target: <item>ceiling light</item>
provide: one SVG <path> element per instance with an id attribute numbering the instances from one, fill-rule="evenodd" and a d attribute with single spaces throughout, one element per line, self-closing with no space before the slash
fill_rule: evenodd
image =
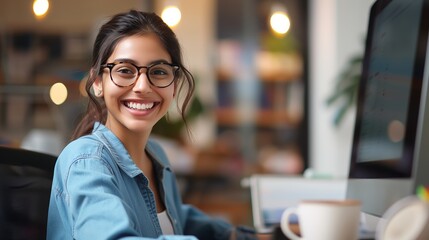
<path id="1" fill-rule="evenodd" d="M 273 31 L 279 34 L 286 34 L 290 28 L 291 24 L 286 9 L 280 4 L 274 4 L 271 11 L 270 21 L 270 25 Z"/>
<path id="2" fill-rule="evenodd" d="M 45 16 L 49 8 L 49 4 L 48 0 L 35 0 L 33 4 L 33 11 L 35 15 L 37 18 L 41 18 Z"/>
<path id="3" fill-rule="evenodd" d="M 177 26 L 181 19 L 181 13 L 180 9 L 176 6 L 170 5 L 171 6 L 166 6 L 162 12 L 161 17 L 166 24 L 171 27 Z"/>

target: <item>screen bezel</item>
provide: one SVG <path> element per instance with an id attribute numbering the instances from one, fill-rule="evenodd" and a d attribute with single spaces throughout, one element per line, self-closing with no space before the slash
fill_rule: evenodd
<path id="1" fill-rule="evenodd" d="M 379 0 L 374 3 L 371 9 L 368 27 L 364 59 L 362 66 L 362 72 L 360 86 L 358 91 L 356 119 L 354 133 L 352 148 L 349 178 L 409 178 L 412 176 L 416 139 L 415 139 L 418 122 L 420 103 L 425 63 L 428 34 L 429 21 L 428 14 L 428 6 L 427 1 L 423 0 L 423 3 L 419 28 L 419 35 L 416 49 L 417 53 L 415 57 L 415 64 L 413 70 L 410 99 L 408 107 L 407 118 L 405 129 L 403 152 L 401 158 L 363 162 L 358 162 L 358 152 L 360 140 L 360 134 L 366 85 L 368 80 L 369 72 L 369 67 L 371 55 L 372 40 L 374 29 L 374 22 L 378 15 L 390 4 L 392 0 Z"/>

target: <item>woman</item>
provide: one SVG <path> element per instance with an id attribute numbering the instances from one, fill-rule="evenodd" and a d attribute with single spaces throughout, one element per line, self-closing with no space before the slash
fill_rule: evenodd
<path id="1" fill-rule="evenodd" d="M 140 239 L 148 238 L 167 239 L 253 239 L 254 235 L 240 228 L 235 229 L 226 222 L 209 217 L 193 207 L 182 203 L 176 184 L 176 180 L 166 156 L 159 145 L 149 139 L 152 128 L 167 112 L 174 99 L 185 90 L 184 101 L 180 108 L 183 120 L 185 110 L 189 103 L 194 89 L 194 81 L 192 76 L 182 63 L 180 46 L 174 33 L 157 15 L 132 10 L 126 13 L 116 15 L 108 22 L 101 27 L 94 44 L 92 65 L 86 87 L 90 100 L 86 115 L 78 126 L 71 142 L 59 156 L 55 169 L 49 210 L 48 229 L 48 239 Z"/>

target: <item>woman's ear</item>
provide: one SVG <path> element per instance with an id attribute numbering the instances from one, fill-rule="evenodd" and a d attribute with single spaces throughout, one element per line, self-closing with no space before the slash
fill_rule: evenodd
<path id="1" fill-rule="evenodd" d="M 100 77 L 98 75 L 95 80 L 92 86 L 95 96 L 100 97 L 104 96 L 103 95 L 103 90 L 102 81 Z"/>

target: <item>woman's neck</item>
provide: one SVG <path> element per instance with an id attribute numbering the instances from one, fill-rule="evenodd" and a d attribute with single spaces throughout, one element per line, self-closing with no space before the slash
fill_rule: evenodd
<path id="1" fill-rule="evenodd" d="M 145 149 L 151 130 L 152 129 L 147 129 L 144 131 L 133 131 L 120 124 L 113 120 L 109 121 L 109 116 L 105 125 L 115 134 L 122 143 L 128 152 L 130 156 L 134 162 L 140 169 L 145 170 L 141 167 L 152 164 L 148 164 L 149 159 L 145 151 Z"/>
<path id="2" fill-rule="evenodd" d="M 132 136 L 127 135 L 126 142 L 123 142 L 132 159 L 136 165 L 150 181 L 151 183 L 153 180 L 153 164 L 145 150 L 146 145 L 148 140 L 148 135 L 146 136 L 140 136 L 142 135 L 136 136 L 132 134 L 130 135 Z M 152 188 L 154 187 L 156 186 L 152 186 Z"/>
<path id="3" fill-rule="evenodd" d="M 134 162 L 137 164 L 138 161 L 141 161 L 146 158 L 145 155 L 145 149 L 149 136 L 149 134 L 142 134 L 130 133 L 125 136 L 120 137 L 121 140 Z"/>

